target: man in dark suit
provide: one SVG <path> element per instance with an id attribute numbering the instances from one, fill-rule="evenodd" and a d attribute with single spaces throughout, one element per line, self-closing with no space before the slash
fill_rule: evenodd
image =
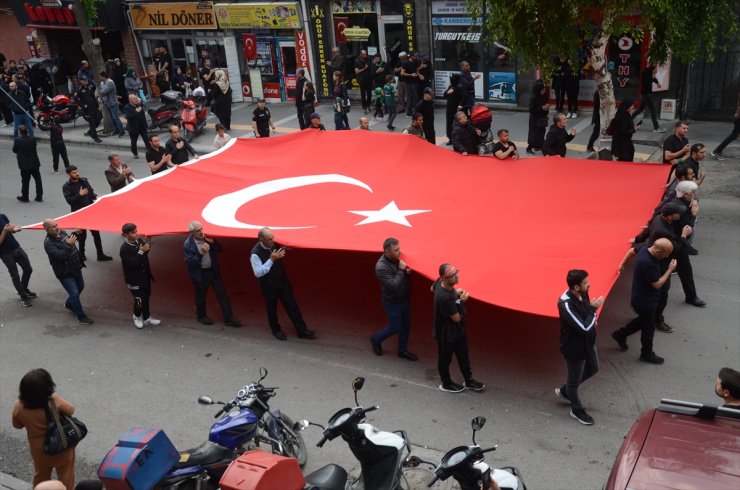
<path id="1" fill-rule="evenodd" d="M 37 152 L 37 145 L 36 140 L 29 132 L 28 126 L 23 125 L 18 126 L 19 136 L 14 139 L 13 152 L 16 153 L 18 165 L 20 171 L 22 184 L 21 195 L 16 198 L 22 202 L 28 202 L 29 187 L 31 176 L 35 180 L 36 194 L 35 201 L 42 202 L 43 190 L 40 172 L 40 161 Z"/>
<path id="2" fill-rule="evenodd" d="M 138 159 L 137 141 L 140 136 L 144 142 L 146 150 L 150 150 L 149 138 L 147 130 L 147 122 L 144 107 L 139 97 L 134 94 L 129 94 L 128 99 L 128 104 L 124 106 L 124 114 L 127 120 L 127 127 L 131 142 L 131 151 L 135 159 Z"/>

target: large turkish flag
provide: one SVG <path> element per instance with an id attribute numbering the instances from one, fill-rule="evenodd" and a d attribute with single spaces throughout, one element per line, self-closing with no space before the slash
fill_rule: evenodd
<path id="1" fill-rule="evenodd" d="M 57 220 L 62 228 L 88 228 L 119 233 L 123 223 L 134 222 L 143 235 L 186 233 L 190 220 L 201 220 L 207 233 L 214 236 L 255 237 L 261 226 L 271 226 L 279 243 L 296 247 L 381 252 L 384 239 L 390 236 L 400 239 L 403 257 L 414 271 L 435 279 L 440 263 L 450 262 L 460 270 L 461 285 L 479 300 L 516 310 L 547 316 L 557 316 L 556 300 L 566 288 L 565 273 L 572 268 L 586 269 L 590 274 L 593 296 L 606 295 L 616 278 L 617 265 L 628 247 L 627 241 L 645 224 L 661 193 L 666 170 L 663 166 L 574 159 L 546 158 L 500 161 L 492 157 L 462 156 L 410 136 L 354 130 L 324 132 L 307 130 L 283 136 L 260 139 L 236 139 L 220 150 L 166 172 L 137 181 L 118 192 L 100 197 L 95 204 Z"/>

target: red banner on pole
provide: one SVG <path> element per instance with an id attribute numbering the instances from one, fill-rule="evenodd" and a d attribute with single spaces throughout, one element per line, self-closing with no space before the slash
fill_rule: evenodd
<path id="1" fill-rule="evenodd" d="M 244 53 L 246 60 L 252 60 L 256 59 L 257 55 L 256 42 L 256 34 L 242 34 L 242 42 Z"/>
<path id="2" fill-rule="evenodd" d="M 349 18 L 345 17 L 333 17 L 334 25 L 336 44 L 346 44 L 347 40 L 344 34 L 344 29 L 349 27 Z"/>
<path id="3" fill-rule="evenodd" d="M 296 31 L 295 35 L 296 53 L 296 63 L 298 68 L 305 68 L 308 72 L 310 66 L 306 33 L 303 31 Z"/>

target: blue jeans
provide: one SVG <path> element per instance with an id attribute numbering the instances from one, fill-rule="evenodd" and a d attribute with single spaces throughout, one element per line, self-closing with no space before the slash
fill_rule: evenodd
<path id="1" fill-rule="evenodd" d="M 14 138 L 18 138 L 18 129 L 19 125 L 25 125 L 28 129 L 30 137 L 34 135 L 33 128 L 33 120 L 26 114 L 19 114 L 13 113 L 14 131 Z"/>
<path id="2" fill-rule="evenodd" d="M 409 303 L 394 304 L 383 302 L 382 304 L 388 318 L 388 325 L 382 330 L 376 333 L 372 338 L 374 342 L 381 343 L 387 338 L 398 333 L 398 352 L 401 353 L 408 351 L 408 342 L 411 324 L 410 307 Z"/>
<path id="3" fill-rule="evenodd" d="M 86 316 L 80 301 L 80 295 L 84 288 L 84 281 L 81 270 L 79 270 L 72 276 L 66 277 L 58 279 L 69 296 L 65 302 L 65 307 L 73 311 L 79 319 Z"/>
<path id="4" fill-rule="evenodd" d="M 118 104 L 113 106 L 106 106 L 112 119 L 116 133 L 120 134 L 124 134 L 125 132 L 124 128 L 120 119 Z"/>

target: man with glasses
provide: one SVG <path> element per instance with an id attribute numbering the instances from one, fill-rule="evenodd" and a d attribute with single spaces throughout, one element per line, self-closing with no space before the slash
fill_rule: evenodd
<path id="1" fill-rule="evenodd" d="M 176 125 L 172 125 L 170 128 L 170 137 L 165 146 L 165 152 L 171 156 L 171 163 L 177 165 L 187 162 L 190 158 L 188 154 L 192 154 L 194 159 L 198 159 L 199 157 L 191 145 L 180 136 L 180 128 Z"/>

